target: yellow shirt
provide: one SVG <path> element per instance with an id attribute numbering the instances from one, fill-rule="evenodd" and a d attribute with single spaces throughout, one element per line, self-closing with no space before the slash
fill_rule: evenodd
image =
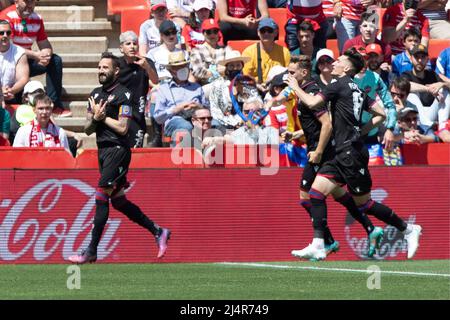
<path id="1" fill-rule="evenodd" d="M 261 63 L 262 75 L 263 77 L 262 82 L 266 81 L 269 71 L 273 66 L 280 65 L 285 67 L 289 64 L 290 58 L 290 54 L 288 49 L 275 43 L 273 50 L 269 53 L 263 50 L 263 46 L 261 44 Z M 255 43 L 246 48 L 242 53 L 242 56 L 250 57 L 251 60 L 244 65 L 243 74 L 253 76 L 259 83 L 257 68 L 257 46 L 260 43 Z"/>

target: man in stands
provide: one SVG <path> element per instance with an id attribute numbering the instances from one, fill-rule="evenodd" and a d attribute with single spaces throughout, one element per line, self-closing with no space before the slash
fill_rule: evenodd
<path id="1" fill-rule="evenodd" d="M 258 83 L 262 83 L 266 81 L 269 70 L 276 65 L 280 65 L 285 67 L 288 65 L 290 58 L 290 54 L 288 49 L 279 45 L 275 42 L 278 32 L 278 26 L 272 18 L 264 18 L 259 22 L 258 29 L 258 34 L 260 41 L 247 47 L 242 53 L 242 57 L 249 57 L 250 61 L 245 64 L 243 71 L 244 74 L 256 78 Z M 258 57 L 258 52 L 259 50 L 260 60 Z"/>
<path id="2" fill-rule="evenodd" d="M 13 145 L 15 147 L 63 147 L 70 153 L 69 145 L 67 136 L 64 130 L 51 121 L 52 110 L 53 108 L 51 99 L 43 93 L 41 93 L 34 97 L 34 106 L 33 108 L 36 115 L 35 119 L 29 123 L 19 128 L 15 137 Z"/>
<path id="3" fill-rule="evenodd" d="M 266 0 L 217 0 L 217 7 L 220 24 L 220 29 L 224 37 L 224 44 L 226 44 L 229 40 L 258 39 L 257 29 L 259 21 L 263 18 L 269 17 L 267 2 Z M 261 16 L 257 17 L 257 9 L 258 9 Z"/>
<path id="4" fill-rule="evenodd" d="M 416 28 L 421 31 L 422 36 L 421 43 L 426 46 L 428 46 L 429 36 L 429 21 L 421 12 L 417 10 L 417 7 L 419 0 L 402 0 L 404 1 L 388 8 L 385 13 L 383 20 L 383 24 L 384 28 L 382 34 L 383 41 L 390 44 L 393 55 L 399 54 L 406 49 L 402 41 L 404 32 L 411 28 Z"/>
<path id="5" fill-rule="evenodd" d="M 435 39 L 450 39 L 450 17 L 446 9 L 446 5 L 448 2 L 448 0 L 421 0 L 418 7 L 421 11 L 423 15 L 429 19 L 430 31 L 430 38 Z"/>
<path id="6" fill-rule="evenodd" d="M 12 31 L 9 22 L 5 20 L 0 20 L 0 61 L 1 69 L 0 73 L 4 100 L 6 104 L 17 104 L 21 102 L 21 94 L 23 89 L 29 78 L 29 68 L 24 49 L 11 43 L 11 37 Z"/>
<path id="7" fill-rule="evenodd" d="M 52 100 L 55 107 L 53 113 L 62 117 L 73 116 L 69 109 L 64 109 L 61 99 L 62 87 L 62 61 L 60 57 L 53 53 L 53 49 L 46 34 L 42 17 L 34 11 L 36 0 L 15 0 L 13 5 L 2 11 L 0 18 L 9 21 L 12 31 L 13 43 L 24 48 L 28 61 L 30 72 L 30 77 L 46 73 L 46 82 L 48 94 Z M 38 47 L 38 51 L 32 51 L 32 44 L 36 41 Z"/>

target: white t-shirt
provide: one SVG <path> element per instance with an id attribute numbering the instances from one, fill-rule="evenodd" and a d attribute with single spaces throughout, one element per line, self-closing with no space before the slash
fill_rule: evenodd
<path id="1" fill-rule="evenodd" d="M 172 77 L 170 73 L 166 68 L 166 66 L 168 63 L 168 57 L 171 52 L 170 52 L 165 46 L 161 45 L 149 51 L 146 57 L 150 59 L 154 62 L 156 70 L 160 79 L 171 79 Z M 184 51 L 186 59 L 189 59 L 189 53 L 186 51 Z M 182 51 L 182 49 L 176 48 L 175 48 L 173 52 Z"/>
<path id="2" fill-rule="evenodd" d="M 16 66 L 19 60 L 25 52 L 23 48 L 15 45 L 11 43 L 10 48 L 5 52 L 0 52 L 0 66 L 1 84 L 4 86 L 13 87 L 16 81 Z"/>
<path id="3" fill-rule="evenodd" d="M 196 0 L 166 0 L 166 4 L 169 11 L 170 10 L 175 8 L 179 8 L 185 13 L 191 13 L 193 10 L 193 5 L 195 1 Z"/>
<path id="4" fill-rule="evenodd" d="M 67 135 L 63 129 L 56 125 L 51 125 L 47 129 L 43 129 L 37 134 L 39 141 L 43 141 L 44 147 L 62 147 L 66 149 L 70 153 L 69 145 Z M 33 127 L 31 123 L 29 123 L 19 128 L 17 132 L 13 143 L 13 147 L 30 147 L 30 138 L 32 127 Z M 60 146 L 58 146 L 51 140 L 46 140 L 45 137 L 48 129 L 53 130 L 53 135 L 58 136 L 60 142 Z"/>

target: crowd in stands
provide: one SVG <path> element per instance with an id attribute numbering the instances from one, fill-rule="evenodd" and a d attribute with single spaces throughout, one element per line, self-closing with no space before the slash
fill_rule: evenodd
<path id="1" fill-rule="evenodd" d="M 361 90 L 385 107 L 387 118 L 383 126 L 370 132 L 365 139 L 373 157 L 397 156 L 401 160 L 399 145 L 410 143 L 450 142 L 450 45 L 441 52 L 436 60 L 431 60 L 429 54 L 433 39 L 450 39 L 450 3 L 445 0 L 172 0 L 148 0 L 149 19 L 143 22 L 137 34 L 129 29 L 120 35 L 121 67 L 119 80 L 133 93 L 133 128 L 130 132 L 130 144 L 135 147 L 160 147 L 168 143 L 173 147 L 181 140 L 184 145 L 200 140 L 195 146 L 201 148 L 220 143 L 248 144 L 255 143 L 280 143 L 294 165 L 303 166 L 306 160 L 305 142 L 298 118 L 298 99 L 286 80 L 292 74 L 302 87 L 308 81 L 316 81 L 322 89 L 332 81 L 333 62 L 348 49 L 354 48 L 365 57 L 366 66 L 354 79 Z M 36 107 L 29 99 L 30 91 L 24 91 L 30 77 L 46 72 L 46 91 L 53 104 L 53 113 L 59 116 L 70 116 L 70 110 L 64 110 L 61 100 L 62 80 L 62 60 L 53 50 L 46 34 L 41 16 L 34 12 L 35 0 L 15 0 L 12 5 L 3 9 L 0 15 L 0 58 L 3 105 L 26 102 L 37 114 Z M 11 120 L 8 114 L 0 107 L 1 139 L 13 142 L 7 122 Z M 151 142 L 144 146 L 145 117 L 152 120 Z M 282 21 L 270 17 L 271 8 L 285 8 L 286 16 Z M 236 40 L 255 40 L 240 52 L 232 46 Z M 13 115 L 14 131 L 25 124 L 21 116 Z M 337 51 L 327 45 L 330 39 L 337 39 Z M 79 137 L 69 131 L 73 143 L 78 144 Z M 370 121 L 370 114 L 363 114 L 362 122 Z M 38 51 L 30 50 L 33 43 L 37 43 Z M 186 132 L 191 139 L 182 140 Z M 28 117 L 34 117 L 29 108 Z"/>

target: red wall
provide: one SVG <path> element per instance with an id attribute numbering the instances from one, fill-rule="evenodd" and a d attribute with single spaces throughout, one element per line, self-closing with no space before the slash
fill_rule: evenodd
<path id="1" fill-rule="evenodd" d="M 292 261 L 290 250 L 303 248 L 311 241 L 312 231 L 310 220 L 306 213 L 298 204 L 298 181 L 302 169 L 292 168 L 280 169 L 277 175 L 262 175 L 258 168 L 243 169 L 132 169 L 128 179 L 133 183 L 127 195 L 129 199 L 137 203 L 153 220 L 173 230 L 165 262 L 262 261 Z M 94 211 L 94 191 L 98 176 L 98 170 L 64 170 L 60 169 L 42 170 L 17 170 L 0 170 L 0 223 L 3 230 L 0 234 L 0 263 L 61 263 L 69 256 L 87 245 Z M 420 223 L 424 229 L 417 259 L 448 259 L 450 250 L 449 239 L 449 166 L 430 167 L 376 167 L 371 170 L 374 181 L 373 197 L 392 207 L 404 219 Z M 156 262 L 157 247 L 152 236 L 111 208 L 109 223 L 99 249 L 99 260 L 103 262 Z M 341 251 L 329 259 L 354 260 L 365 250 L 365 233 L 359 225 L 346 223 L 346 215 L 343 208 L 329 200 L 329 222 L 335 237 L 342 245 Z M 406 259 L 406 246 L 400 234 L 391 227 L 385 227 L 386 235 L 382 250 L 382 259 Z M 384 227 L 383 223 L 373 219 L 375 224 Z"/>

